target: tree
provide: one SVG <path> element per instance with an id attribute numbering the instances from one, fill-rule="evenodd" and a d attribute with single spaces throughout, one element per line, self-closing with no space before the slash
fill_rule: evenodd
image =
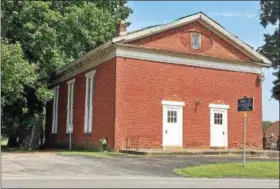
<path id="1" fill-rule="evenodd" d="M 46 102 L 50 100 L 53 96 L 52 92 L 48 87 L 48 81 L 53 72 L 57 69 L 84 55 L 91 50 L 101 45 L 110 39 L 115 35 L 116 28 L 120 20 L 126 19 L 132 11 L 126 5 L 126 1 L 97 0 L 49 1 L 13 0 L 9 1 L 1 1 L 1 19 L 2 25 L 1 29 L 2 35 L 1 42 L 7 52 L 5 57 L 2 56 L 2 63 L 6 62 L 5 67 L 1 67 L 4 74 L 0 77 L 6 82 L 4 88 L 2 83 L 2 132 L 14 140 L 9 144 L 20 145 L 30 133 L 38 118 L 44 111 Z M 14 66 L 23 71 L 19 74 L 10 68 Z M 11 88 L 12 82 L 18 84 Z M 12 55 L 17 53 L 17 57 Z M 15 142 L 19 137 L 20 139 Z"/>
<path id="2" fill-rule="evenodd" d="M 4 136 L 12 136 L 9 139 L 8 145 L 12 146 L 16 146 L 16 139 L 15 135 L 16 129 L 19 124 L 19 117 L 14 114 L 19 112 L 19 115 L 23 115 L 27 113 L 27 95 L 25 92 L 25 88 L 28 87 L 33 88 L 36 80 L 36 68 L 34 64 L 29 64 L 25 59 L 22 52 L 21 45 L 17 43 L 15 44 L 9 44 L 3 40 L 1 42 L 1 104 L 2 110 L 1 114 L 2 120 L 2 133 L 4 133 Z"/>
<path id="3" fill-rule="evenodd" d="M 264 37 L 265 44 L 257 50 L 266 56 L 271 60 L 272 60 L 272 66 L 277 71 L 273 74 L 277 77 L 275 81 L 273 81 L 274 86 L 272 90 L 272 97 L 278 100 L 280 100 L 280 62 L 279 58 L 280 54 L 279 49 L 279 22 L 280 12 L 279 14 L 280 6 L 280 1 L 278 0 L 269 1 L 265 0 L 261 0 L 260 4 L 261 6 L 261 14 L 260 16 L 261 24 L 264 28 L 268 26 L 267 25 L 271 24 L 274 25 L 278 25 L 273 33 L 274 34 L 265 34 Z"/>
<path id="4" fill-rule="evenodd" d="M 263 132 L 265 132 L 265 130 L 273 123 L 270 121 L 263 121 L 262 124 Z"/>
<path id="5" fill-rule="evenodd" d="M 33 87 L 36 77 L 35 71 L 36 71 L 34 64 L 30 64 L 24 59 L 22 50 L 20 44 L 8 44 L 2 40 L 1 45 L 1 72 L 2 70 L 1 77 L 1 106 L 4 107 L 9 104 L 13 104 L 15 102 L 20 99 L 26 101 L 26 96 L 24 92 L 24 87 L 26 86 Z"/>

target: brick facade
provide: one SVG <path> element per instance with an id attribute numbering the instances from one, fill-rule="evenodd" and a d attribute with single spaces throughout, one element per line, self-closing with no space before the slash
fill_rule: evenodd
<path id="1" fill-rule="evenodd" d="M 73 131 L 72 140 L 74 146 L 95 147 L 100 139 L 104 137 L 108 138 L 108 144 L 111 149 L 114 145 L 114 140 L 115 100 L 115 84 L 116 72 L 115 65 L 116 59 L 114 58 L 99 65 L 94 68 L 79 74 L 75 77 L 73 109 Z M 58 144 L 66 146 L 68 145 L 69 136 L 66 132 L 67 102 L 67 81 L 60 83 L 58 109 L 58 129 L 57 134 L 51 134 L 52 115 L 52 103 L 49 105 L 47 113 L 47 142 L 49 145 L 54 144 Z M 96 69 L 93 100 L 93 129 L 91 134 L 84 134 L 84 126 L 85 104 L 85 90 L 86 82 L 85 73 L 86 73 L 94 69 Z"/>
<path id="2" fill-rule="evenodd" d="M 211 31 L 201 24 L 197 22 L 190 24 L 156 34 L 143 38 L 131 42 L 129 43 L 141 46 L 167 50 L 177 52 L 208 56 L 213 57 L 230 60 L 240 60 L 247 61 L 251 59 L 238 50 L 223 39 L 219 36 Z M 201 49 L 197 50 L 193 50 L 191 47 L 191 32 L 196 32 L 201 33 Z"/>
<path id="3" fill-rule="evenodd" d="M 261 84 L 256 84 L 257 74 L 213 69 L 173 64 L 121 57 L 115 57 L 93 68 L 75 76 L 73 120 L 74 124 L 73 137 L 73 145 L 90 147 L 96 145 L 100 137 L 107 137 L 110 148 L 119 149 L 126 148 L 128 139 L 134 136 L 139 136 L 138 148 L 162 148 L 163 112 L 162 100 L 182 101 L 186 103 L 183 109 L 183 148 L 210 148 L 210 113 L 209 104 L 213 103 L 230 105 L 228 112 L 228 142 L 229 148 L 239 148 L 242 144 L 243 122 L 242 113 L 237 112 L 237 99 L 246 95 L 254 98 L 254 111 L 248 113 L 247 146 L 251 148 L 262 148 L 262 103 Z M 130 42 L 136 45 L 178 52 L 210 56 L 230 60 L 247 61 L 251 59 L 219 37 L 197 22 L 184 26 Z M 67 83 L 69 79 L 60 83 L 59 96 L 58 123 L 58 134 L 51 134 L 52 102 L 47 105 L 47 119 L 46 140 L 48 144 L 53 145 L 63 144 L 67 145 L 69 137 L 66 133 Z M 85 73 L 96 68 L 93 110 L 93 132 L 89 135 L 84 135 L 85 93 Z M 202 32 L 202 49 L 194 51 L 190 48 L 191 31 Z M 197 106 L 196 100 L 201 101 Z"/>
<path id="4" fill-rule="evenodd" d="M 126 138 L 133 135 L 139 135 L 139 148 L 160 148 L 162 145 L 162 111 L 163 107 L 161 103 L 162 100 L 182 101 L 186 102 L 183 108 L 183 144 L 184 148 L 197 147 L 209 148 L 210 142 L 210 114 L 209 103 L 218 103 L 231 105 L 228 111 L 228 142 L 230 148 L 241 147 L 243 138 L 243 120 L 242 113 L 237 111 L 237 99 L 246 95 L 254 98 L 255 107 L 253 112 L 248 113 L 247 145 L 253 148 L 262 146 L 262 120 L 261 97 L 261 85 L 256 85 L 256 74 L 210 69 L 187 66 L 177 65 L 133 59 L 123 58 L 117 58 L 116 101 L 116 144 L 115 148 L 125 148 Z M 196 107 L 195 103 L 198 98 L 201 103 Z"/>

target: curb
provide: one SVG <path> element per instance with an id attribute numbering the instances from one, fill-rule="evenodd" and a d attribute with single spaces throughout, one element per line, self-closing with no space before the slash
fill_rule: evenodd
<path id="1" fill-rule="evenodd" d="M 119 152 L 121 153 L 139 155 L 149 155 L 153 156 L 157 155 L 161 156 L 168 155 L 184 155 L 188 156 L 189 155 L 197 156 L 201 156 L 222 155 L 230 155 L 241 156 L 243 155 L 243 151 L 207 151 L 189 152 L 185 151 L 169 152 L 168 151 L 164 152 L 147 152 L 143 151 L 125 150 L 120 150 Z M 251 157 L 255 157 L 273 159 L 279 159 L 279 151 L 261 151 L 247 150 L 246 153 L 247 156 Z"/>

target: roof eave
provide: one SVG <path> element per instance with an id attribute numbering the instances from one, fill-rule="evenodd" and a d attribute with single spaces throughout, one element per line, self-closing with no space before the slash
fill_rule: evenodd
<path id="1" fill-rule="evenodd" d="M 100 52 L 106 49 L 112 45 L 113 44 L 112 40 L 111 40 L 97 48 L 92 50 L 85 55 L 80 58 L 75 60 L 61 68 L 55 71 L 55 75 L 59 75 L 65 72 L 70 69 L 71 69 L 81 62 L 86 60 L 92 56 L 99 53 Z"/>
<path id="2" fill-rule="evenodd" d="M 136 40 L 140 38 L 141 38 L 155 34 L 166 30 L 172 29 L 185 24 L 188 23 L 193 22 L 199 19 L 202 14 L 201 13 L 197 13 L 199 14 L 192 15 L 183 19 L 174 21 L 166 24 L 157 26 L 152 28 L 147 28 L 149 29 L 138 31 L 140 32 L 133 33 L 123 36 L 113 38 L 112 40 L 114 43 L 123 41 L 124 42 L 128 42 Z"/>

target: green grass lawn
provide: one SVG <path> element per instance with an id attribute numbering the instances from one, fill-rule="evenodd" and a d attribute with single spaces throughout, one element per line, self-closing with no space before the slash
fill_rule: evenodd
<path id="1" fill-rule="evenodd" d="M 57 153 L 60 155 L 79 155 L 92 156 L 94 157 L 111 158 L 113 155 L 112 156 L 113 152 L 99 152 L 83 151 L 62 151 Z"/>
<path id="2" fill-rule="evenodd" d="M 228 177 L 245 178 L 266 178 L 279 179 L 279 162 L 247 162 L 245 167 L 244 169 L 242 163 L 221 163 L 204 165 L 198 166 L 179 169 L 175 169 L 174 172 L 181 175 L 189 177 L 197 177 L 220 178 Z"/>
<path id="3" fill-rule="evenodd" d="M 126 156 L 133 157 L 138 157 L 137 155 L 131 154 L 127 154 L 116 152 L 102 152 L 86 151 L 74 151 L 76 150 L 70 151 L 66 150 L 60 151 L 58 149 L 57 154 L 60 155 L 79 155 L 88 156 L 104 158 L 121 157 L 128 157 Z"/>
<path id="4" fill-rule="evenodd" d="M 3 152 L 14 153 L 35 153 L 33 152 L 39 153 L 43 153 L 48 152 L 55 153 L 59 155 L 79 155 L 96 157 L 105 158 L 110 158 L 114 156 L 121 156 L 121 154 L 114 152 L 102 152 L 86 151 L 72 150 L 72 151 L 60 149 L 42 149 L 29 150 L 17 148 L 3 148 L 3 146 L 2 145 L 2 150 Z"/>
<path id="5" fill-rule="evenodd" d="M 1 139 L 1 146 L 7 146 L 8 140 L 6 139 Z"/>

